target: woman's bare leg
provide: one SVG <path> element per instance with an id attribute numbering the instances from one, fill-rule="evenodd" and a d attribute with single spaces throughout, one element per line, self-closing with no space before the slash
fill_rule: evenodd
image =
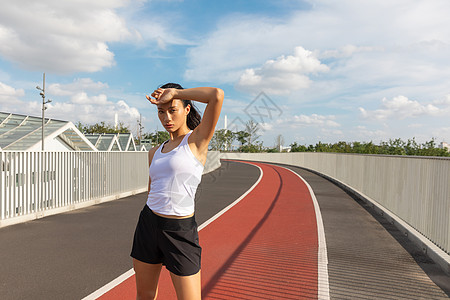
<path id="1" fill-rule="evenodd" d="M 150 300 L 156 299 L 158 290 L 158 282 L 162 266 L 162 264 L 150 264 L 142 262 L 133 258 L 133 265 L 135 273 L 137 293 L 137 300 L 143 300 L 152 299 Z"/>
<path id="2" fill-rule="evenodd" d="M 171 278 L 176 291 L 177 297 L 178 300 L 201 300 L 201 280 L 200 271 L 194 275 L 186 276 L 179 276 L 174 274 L 170 272 Z"/>

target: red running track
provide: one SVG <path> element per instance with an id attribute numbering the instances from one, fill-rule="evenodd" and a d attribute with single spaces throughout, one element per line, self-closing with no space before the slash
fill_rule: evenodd
<path id="1" fill-rule="evenodd" d="M 296 174 L 285 168 L 268 164 L 252 162 L 244 162 L 260 167 L 263 173 L 261 180 L 243 199 L 213 222 L 199 232 L 200 243 L 203 249 L 202 256 L 202 299 L 317 299 L 318 291 L 318 237 L 316 217 L 312 198 L 306 185 Z M 135 280 L 134 275 L 103 295 L 99 299 L 136 299 Z M 167 270 L 163 269 L 160 280 L 158 299 L 177 299 Z"/>

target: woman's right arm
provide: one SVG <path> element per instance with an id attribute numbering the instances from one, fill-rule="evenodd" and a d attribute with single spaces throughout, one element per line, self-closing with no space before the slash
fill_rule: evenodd
<path id="1" fill-rule="evenodd" d="M 153 148 L 149 150 L 148 154 L 148 158 L 149 166 L 150 167 L 153 157 L 154 154 L 158 147 L 159 146 L 157 146 L 153 147 Z M 151 179 L 149 175 L 148 188 L 148 193 L 150 193 L 151 181 Z"/>

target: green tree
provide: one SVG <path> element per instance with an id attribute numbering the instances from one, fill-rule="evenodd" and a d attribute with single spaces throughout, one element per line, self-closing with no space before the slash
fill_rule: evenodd
<path id="1" fill-rule="evenodd" d="M 260 137 L 257 133 L 259 129 L 259 125 L 252 120 L 250 120 L 246 123 L 245 128 L 246 126 L 245 131 L 246 132 L 248 133 L 247 138 L 247 145 L 251 145 L 255 142 L 256 142 L 259 137 Z"/>
<path id="2" fill-rule="evenodd" d="M 231 146 L 233 142 L 236 138 L 236 133 L 233 132 L 227 129 L 224 135 L 226 148 L 225 150 L 231 150 Z"/>
<path id="3" fill-rule="evenodd" d="M 450 157 L 450 153 L 444 149 L 438 148 L 434 138 L 431 140 L 422 144 L 418 144 L 415 140 L 415 138 L 406 140 L 406 142 L 399 138 L 397 139 L 391 139 L 386 142 L 381 142 L 380 145 L 375 145 L 372 141 L 368 142 L 357 142 L 349 143 L 341 141 L 333 144 L 330 144 L 319 142 L 315 145 L 309 145 L 308 147 L 299 145 L 295 142 L 291 144 L 291 152 L 301 152 L 305 151 L 318 152 L 352 153 L 369 154 L 401 155 L 433 156 L 445 156 Z"/>
<path id="4" fill-rule="evenodd" d="M 159 145 L 170 138 L 170 134 L 166 131 L 165 130 L 163 131 L 159 131 L 148 133 L 143 134 L 143 139 L 146 140 L 150 140 L 152 144 Z"/>
<path id="5" fill-rule="evenodd" d="M 307 152 L 308 150 L 308 148 L 306 146 L 302 145 L 297 145 L 297 142 L 293 142 L 295 143 L 290 144 L 291 150 L 291 152 Z"/>
<path id="6" fill-rule="evenodd" d="M 211 145 L 212 150 L 224 150 L 227 142 L 226 133 L 228 130 L 224 129 L 220 129 L 215 131 L 213 136 L 210 142 L 210 147 Z"/>
<path id="7" fill-rule="evenodd" d="M 240 152 L 245 152 L 256 153 L 261 152 L 263 151 L 263 147 L 262 142 L 258 142 L 258 141 L 253 144 L 240 146 L 238 150 Z"/>
<path id="8" fill-rule="evenodd" d="M 423 143 L 418 152 L 418 155 L 427 156 L 445 156 L 449 157 L 450 156 L 450 152 L 449 152 L 445 149 L 438 148 L 434 139 L 434 138 L 429 141 L 424 143 Z"/>
<path id="9" fill-rule="evenodd" d="M 406 155 L 405 146 L 405 142 L 398 138 L 398 139 L 391 140 L 390 138 L 388 142 L 383 142 L 381 143 L 383 154 L 394 155 Z"/>
<path id="10" fill-rule="evenodd" d="M 279 151 L 280 150 L 276 148 L 278 147 L 275 147 L 267 149 L 267 153 L 278 153 Z"/>
<path id="11" fill-rule="evenodd" d="M 337 152 L 342 153 L 351 153 L 353 152 L 352 145 L 347 143 L 343 141 L 341 141 L 336 144 L 333 145 L 332 149 L 336 149 Z"/>
<path id="12" fill-rule="evenodd" d="M 130 133 L 130 132 L 129 128 L 125 126 L 123 122 L 119 122 L 117 129 L 112 125 L 111 124 L 107 124 L 106 125 L 104 121 L 100 121 L 102 122 L 91 125 L 87 125 L 83 124 L 79 121 L 76 125 L 77 128 L 84 134 L 91 134 L 98 133 L 96 134 L 117 133 Z"/>
<path id="13" fill-rule="evenodd" d="M 248 137 L 251 135 L 245 131 L 239 131 L 235 133 L 236 138 L 241 144 L 242 147 L 246 142 L 247 144 Z"/>
<path id="14" fill-rule="evenodd" d="M 329 149 L 329 148 L 328 144 L 324 143 L 323 143 L 319 141 L 315 146 L 315 148 L 314 146 L 315 152 L 330 152 Z"/>

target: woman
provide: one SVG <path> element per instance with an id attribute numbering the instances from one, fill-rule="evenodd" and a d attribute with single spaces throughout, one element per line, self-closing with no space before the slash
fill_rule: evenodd
<path id="1" fill-rule="evenodd" d="M 148 154 L 149 172 L 148 199 L 140 214 L 134 237 L 132 252 L 133 264 L 136 275 L 137 299 L 156 299 L 160 272 L 163 264 L 169 271 L 178 299 L 201 299 L 201 279 L 200 274 L 201 248 L 198 241 L 198 235 L 194 212 L 194 200 L 197 187 L 200 182 L 206 159 L 209 143 L 213 135 L 220 114 L 224 96 L 223 92 L 220 88 L 204 87 L 184 89 L 178 84 L 169 83 L 155 90 L 147 99 L 157 106 L 159 119 L 170 135 L 170 139 L 161 145 L 150 149 Z M 191 101 L 207 103 L 202 120 Z"/>

